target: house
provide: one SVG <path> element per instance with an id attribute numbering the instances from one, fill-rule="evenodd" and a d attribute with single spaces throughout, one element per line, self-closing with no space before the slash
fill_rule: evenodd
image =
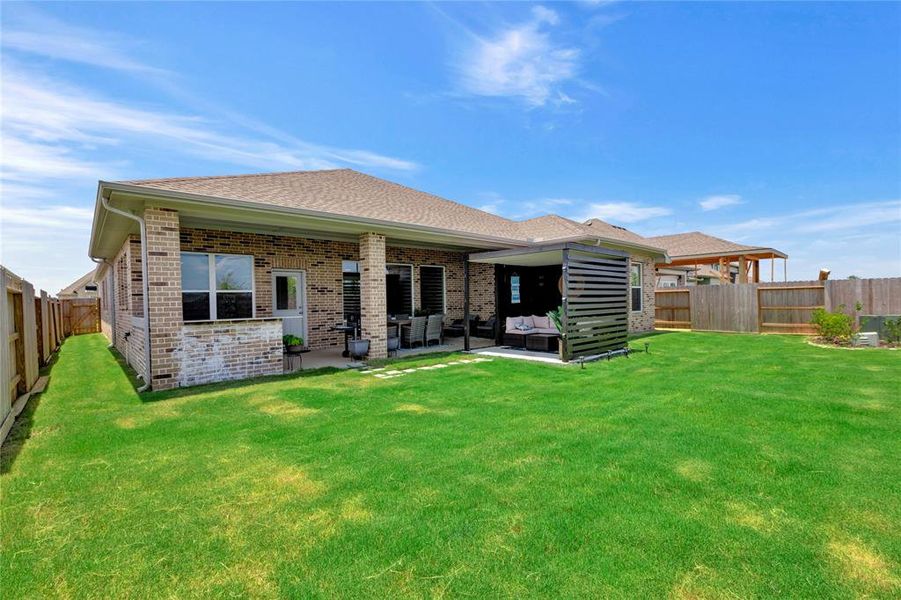
<path id="1" fill-rule="evenodd" d="M 670 262 L 662 262 L 656 265 L 658 276 L 658 287 L 672 287 L 676 285 L 745 283 L 761 281 L 761 260 L 770 260 L 771 281 L 775 276 L 775 259 L 780 258 L 787 264 L 788 255 L 774 248 L 744 245 L 696 231 L 685 233 L 644 238 L 647 243 L 665 249 L 670 258 Z M 788 273 L 784 263 L 784 274 Z"/>
<path id="2" fill-rule="evenodd" d="M 90 298 L 96 298 L 99 296 L 98 287 L 94 280 L 95 274 L 95 270 L 90 271 L 61 290 L 57 295 L 59 299 Z"/>
<path id="3" fill-rule="evenodd" d="M 446 313 L 448 319 L 462 319 L 466 314 L 500 318 L 542 314 L 562 303 L 567 332 L 563 354 L 566 359 L 625 345 L 626 333 L 653 329 L 655 265 L 668 262 L 666 251 L 629 232 L 599 221 L 583 224 L 553 215 L 518 222 L 349 169 L 111 182 L 99 181 L 89 252 L 98 265 L 94 279 L 100 284 L 102 329 L 149 386 L 160 389 L 282 372 L 282 333 L 296 333 L 314 350 L 343 345 L 343 334 L 334 326 L 358 318 L 363 338 L 370 339 L 370 357 L 386 357 L 386 316 L 426 311 Z"/>

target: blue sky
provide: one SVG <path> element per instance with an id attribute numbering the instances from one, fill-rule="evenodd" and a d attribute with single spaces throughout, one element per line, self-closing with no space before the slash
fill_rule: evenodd
<path id="1" fill-rule="evenodd" d="M 599 217 L 647 235 L 699 230 L 738 241 L 777 247 L 789 253 L 789 278 L 813 278 L 820 267 L 831 267 L 834 276 L 901 276 L 901 3 L 586 3 L 133 4 L 2 4 L 2 263 L 53 292 L 93 266 L 86 255 L 96 180 L 352 167 L 516 219 L 552 212 L 577 219 Z"/>

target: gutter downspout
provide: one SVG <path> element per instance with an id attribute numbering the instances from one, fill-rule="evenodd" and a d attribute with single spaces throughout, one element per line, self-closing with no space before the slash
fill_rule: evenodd
<path id="1" fill-rule="evenodd" d="M 143 218 L 123 210 L 111 206 L 101 190 L 99 198 L 103 207 L 110 212 L 138 222 L 140 230 L 142 265 L 142 280 L 144 324 L 144 342 L 145 368 L 145 384 L 136 390 L 140 393 L 151 388 L 151 363 L 149 309 L 149 290 L 146 235 L 146 225 Z"/>

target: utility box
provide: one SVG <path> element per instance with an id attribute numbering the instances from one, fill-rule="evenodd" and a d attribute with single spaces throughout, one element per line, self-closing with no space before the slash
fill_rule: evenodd
<path id="1" fill-rule="evenodd" d="M 879 337 L 877 332 L 861 332 L 855 335 L 852 342 L 854 346 L 863 347 L 878 347 L 879 343 Z"/>

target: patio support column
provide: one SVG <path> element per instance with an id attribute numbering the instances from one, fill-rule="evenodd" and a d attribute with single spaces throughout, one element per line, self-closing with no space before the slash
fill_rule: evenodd
<path id="1" fill-rule="evenodd" d="M 471 347 L 470 340 L 470 288 L 469 265 L 469 255 L 464 255 L 463 274 L 463 294 L 464 332 L 464 351 L 470 351 Z"/>
<path id="2" fill-rule="evenodd" d="M 361 338 L 370 340 L 369 358 L 387 358 L 387 313 L 385 236 L 374 233 L 361 233 L 359 239 L 360 288 L 361 307 Z"/>
<path id="3" fill-rule="evenodd" d="M 743 255 L 739 259 L 739 264 L 738 283 L 743 284 L 748 283 L 748 267 L 746 259 Z"/>

